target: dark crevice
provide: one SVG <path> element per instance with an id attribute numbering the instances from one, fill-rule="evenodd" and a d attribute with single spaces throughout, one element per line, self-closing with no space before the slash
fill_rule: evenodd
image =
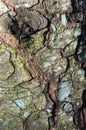
<path id="1" fill-rule="evenodd" d="M 86 130 L 86 89 L 84 89 L 82 95 L 82 106 L 78 109 L 77 110 L 74 114 L 73 119 L 73 121 L 76 127 L 80 129 L 78 130 Z"/>
<path id="2" fill-rule="evenodd" d="M 30 11 L 34 11 L 32 8 L 28 9 L 29 8 L 23 8 L 22 15 L 20 14 L 20 21 L 19 18 L 17 19 L 17 10 L 16 12 L 16 16 L 13 17 L 8 14 L 9 18 L 10 16 L 11 22 L 8 27 L 11 31 L 11 32 L 20 42 L 20 43 L 25 41 L 29 41 L 32 35 L 33 36 L 35 34 L 36 34 L 40 31 L 46 28 L 47 28 L 47 30 L 44 34 L 44 43 L 46 39 L 47 41 L 49 37 L 47 34 L 49 34 L 47 33 L 51 30 L 49 28 L 51 23 L 49 19 L 44 15 L 40 12 L 38 11 L 36 11 L 39 15 L 38 18 L 40 17 L 39 21 L 36 21 L 37 23 L 38 28 L 35 29 L 33 24 L 32 26 L 31 23 L 28 21 L 31 21 L 34 20 L 35 16 L 36 15 L 32 15 L 31 13 L 32 17 L 31 16 L 28 15 L 27 11 L 30 12 Z M 41 28 L 40 26 L 44 25 L 42 24 L 45 24 L 44 27 Z M 21 13 L 21 8 L 20 7 L 20 12 L 18 12 L 18 13 Z M 23 14 L 23 12 L 24 14 L 26 10 L 26 15 Z M 21 19 L 21 18 L 22 17 L 22 18 L 22 22 Z M 31 20 L 30 20 L 30 16 L 31 18 Z M 46 34 L 47 35 L 47 39 L 46 36 Z M 47 25 L 46 23 L 47 20 Z M 43 16 L 43 20 L 42 18 Z M 28 20 L 25 20 L 26 19 Z"/>

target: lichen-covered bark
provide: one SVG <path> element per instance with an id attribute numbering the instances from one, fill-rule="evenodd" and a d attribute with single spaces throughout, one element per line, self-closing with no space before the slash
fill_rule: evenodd
<path id="1" fill-rule="evenodd" d="M 86 26 L 84 22 L 82 22 L 83 16 L 82 12 L 82 8 L 80 8 L 81 14 L 79 19 L 79 15 L 74 9 L 73 0 L 59 0 L 55 1 L 47 0 L 40 1 L 34 0 L 31 1 L 27 0 L 15 1 L 13 0 L 11 4 L 9 1 L 11 0 L 0 0 L 0 129 L 3 130 L 36 130 L 71 130 L 75 128 L 73 121 L 73 117 L 74 113 L 79 106 L 80 108 L 81 102 L 81 98 L 82 92 L 85 87 L 86 82 L 85 71 L 86 66 L 85 59 L 86 61 L 84 50 L 85 52 L 85 43 L 86 42 L 85 35 L 85 29 L 84 32 L 82 26 Z M 22 13 L 16 11 L 16 17 L 13 16 L 15 15 L 14 8 L 16 9 L 22 6 L 22 8 L 31 7 L 34 11 L 33 15 L 30 20 L 32 20 L 33 24 L 32 29 L 34 29 L 35 24 L 37 32 L 30 34 L 29 38 L 25 37 L 26 39 L 21 40 L 21 36 L 26 36 L 21 30 L 22 26 L 19 16 Z M 21 34 L 17 38 L 17 31 L 15 35 L 11 29 L 11 23 L 15 28 L 16 23 L 12 24 L 12 18 L 18 21 L 18 27 L 20 27 Z M 40 16 L 43 21 L 42 16 L 50 23 L 39 31 L 37 29 L 42 28 L 37 25 L 41 25 L 40 20 Z M 22 21 L 29 19 L 28 14 L 22 15 L 23 19 Z M 39 20 L 35 18 L 38 14 L 42 14 L 40 15 L 38 16 Z M 23 29 L 27 29 L 24 25 Z M 28 30 L 24 30 L 25 33 Z M 9 17 L 9 15 L 13 17 Z"/>

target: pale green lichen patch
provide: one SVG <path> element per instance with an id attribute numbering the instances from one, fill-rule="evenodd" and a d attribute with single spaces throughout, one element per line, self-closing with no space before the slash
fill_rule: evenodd
<path id="1" fill-rule="evenodd" d="M 40 111 L 39 113 L 31 114 L 32 115 L 28 118 L 28 122 L 30 122 L 30 126 L 29 124 L 31 130 L 37 130 L 41 128 L 41 130 L 47 130 L 48 128 L 48 124 L 47 120 L 48 116 L 46 112 L 44 111 Z"/>
<path id="2" fill-rule="evenodd" d="M 0 78 L 1 80 L 5 80 L 14 73 L 14 68 L 10 62 L 7 63 L 2 65 L 0 65 Z"/>
<path id="3" fill-rule="evenodd" d="M 5 80 L 7 79 L 8 80 L 4 82 L 8 82 L 5 84 L 9 84 L 6 86 L 13 87 L 18 84 L 22 82 L 23 82 L 27 81 L 31 79 L 30 75 L 26 70 L 24 67 L 24 62 L 25 64 L 24 58 L 21 58 L 23 57 L 19 54 L 18 54 L 17 50 L 13 49 L 9 46 L 6 45 L 5 47 L 5 44 L 1 44 L 1 52 L 5 52 L 1 54 L 0 59 L 1 57 L 0 72 L 0 79 Z M 6 49 L 7 51 L 4 50 Z"/>
<path id="4" fill-rule="evenodd" d="M 3 96 L 0 96 L 0 99 L 5 101 L 4 102 L 5 106 L 2 105 L 2 107 L 0 109 L 1 112 L 4 113 L 4 108 L 9 102 L 9 106 L 7 108 L 6 106 L 6 111 L 11 113 L 17 117 L 19 116 L 24 119 L 25 117 L 23 115 L 25 111 L 28 111 L 30 113 L 40 111 L 45 108 L 46 104 L 46 99 L 39 86 L 39 83 L 35 81 L 29 81 L 31 78 L 30 74 L 26 70 L 24 65 L 26 61 L 20 54 L 20 52 L 18 55 L 18 51 L 6 45 L 2 43 L 1 46 L 1 52 L 2 52 L 0 56 L 1 60 L 0 69 L 0 87 L 3 92 Z M 9 120 L 7 126 L 11 120 L 12 116 Z M 6 99 L 4 98 L 7 97 Z M 46 119 L 47 121 L 47 116 Z M 21 116 L 20 114 L 21 112 Z M 8 51 L 5 51 L 6 50 Z"/>
<path id="5" fill-rule="evenodd" d="M 60 115 L 59 121 L 61 122 L 59 126 L 59 129 L 56 130 L 64 130 L 62 129 L 66 130 L 70 130 L 70 128 L 73 129 L 74 127 L 73 123 L 73 119 L 72 115 L 70 116 L 68 115 L 64 112 L 60 111 L 59 115 Z M 71 116 L 71 120 L 70 118 Z M 69 119 L 70 119 L 70 120 L 69 121 Z M 66 125 L 65 126 L 65 124 L 66 124 Z"/>
<path id="6" fill-rule="evenodd" d="M 36 52 L 38 50 L 43 46 L 43 41 L 44 39 L 43 34 L 45 30 L 44 30 L 40 32 L 40 36 L 38 33 L 36 37 L 33 37 L 35 38 L 30 41 L 31 42 L 26 43 L 26 46 L 30 48 L 29 49 L 32 54 Z"/>
<path id="7" fill-rule="evenodd" d="M 9 51 L 5 51 L 4 53 L 0 55 L 0 64 L 5 64 L 10 58 L 10 52 Z"/>

